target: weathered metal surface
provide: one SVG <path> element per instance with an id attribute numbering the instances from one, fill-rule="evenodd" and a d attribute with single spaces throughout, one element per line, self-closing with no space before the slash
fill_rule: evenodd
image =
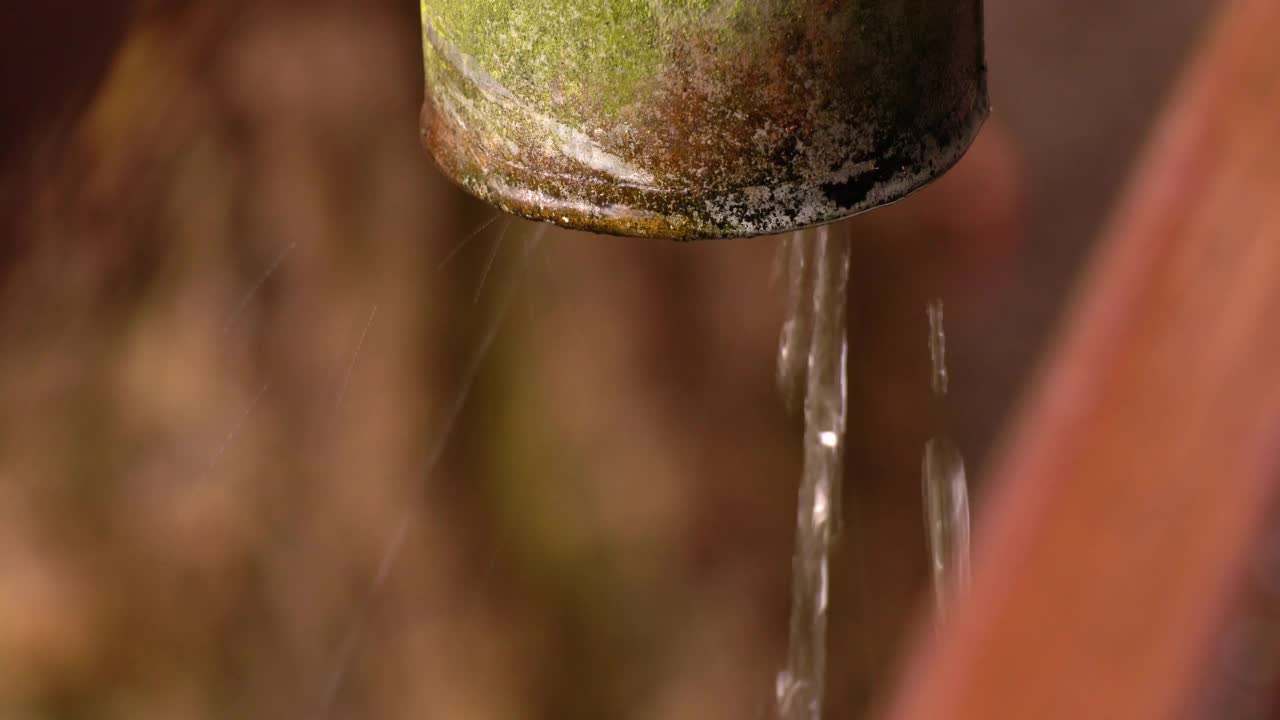
<path id="1" fill-rule="evenodd" d="M 422 119 L 424 142 L 446 173 L 470 192 L 510 212 L 566 226 L 617 234 L 692 239 L 770 234 L 835 220 L 900 198 L 944 172 L 964 153 L 988 112 L 979 0 L 421 0 L 427 90 Z"/>

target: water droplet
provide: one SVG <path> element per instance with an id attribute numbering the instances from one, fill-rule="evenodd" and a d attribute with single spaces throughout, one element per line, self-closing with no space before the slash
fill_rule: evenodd
<path id="1" fill-rule="evenodd" d="M 815 494 L 813 509 L 813 522 L 815 526 L 820 527 L 826 523 L 829 518 L 830 508 L 828 494 L 825 488 L 818 488 Z"/>
<path id="2" fill-rule="evenodd" d="M 970 568 L 970 525 L 968 487 L 964 462 L 958 448 L 945 436 L 926 443 L 922 468 L 927 540 L 931 559 L 936 612 L 941 614 L 957 594 L 964 593 L 969 584 Z M 948 392 L 949 378 L 946 363 L 946 339 L 943 301 L 937 299 L 928 303 L 927 312 L 929 323 L 929 346 L 932 364 L 932 391 L 940 403 Z"/>
<path id="3" fill-rule="evenodd" d="M 949 606 L 954 596 L 964 592 L 968 587 L 970 571 L 970 517 L 967 478 L 963 459 L 954 444 L 944 437 L 931 440 L 926 444 L 923 463 L 923 478 L 927 537 L 934 577 L 935 608 L 940 612 Z"/>

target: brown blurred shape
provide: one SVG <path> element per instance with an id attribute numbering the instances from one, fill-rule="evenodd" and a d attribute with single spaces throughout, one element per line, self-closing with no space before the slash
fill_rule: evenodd
<path id="1" fill-rule="evenodd" d="M 1215 33 L 1170 108 L 1124 205 L 1095 258 L 1067 331 L 1050 358 L 1043 381 L 1014 426 L 994 475 L 994 494 L 980 529 L 973 592 L 922 655 L 888 716 L 897 720 L 996 720 L 1108 718 L 1163 720 L 1183 713 L 1208 668 L 1212 635 L 1220 626 L 1280 489 L 1280 126 L 1280 6 L 1272 0 L 1227 2 Z"/>

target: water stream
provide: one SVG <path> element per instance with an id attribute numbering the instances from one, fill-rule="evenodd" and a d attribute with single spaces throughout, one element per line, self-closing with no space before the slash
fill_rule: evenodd
<path id="1" fill-rule="evenodd" d="M 838 514 L 846 419 L 846 301 L 849 265 L 849 245 L 846 235 L 823 226 L 809 234 L 796 232 L 782 249 L 786 256 L 787 308 L 779 351 L 779 383 L 785 400 L 793 407 L 802 395 L 805 426 L 803 472 L 799 490 L 789 643 L 786 663 L 776 680 L 777 713 L 780 720 L 821 720 L 826 660 L 826 631 L 830 552 Z"/>
<path id="2" fill-rule="evenodd" d="M 850 256 L 849 240 L 843 231 L 825 226 L 792 234 L 779 249 L 780 268 L 786 279 L 786 313 L 781 333 L 778 358 L 778 386 L 789 411 L 802 404 L 805 427 L 803 471 L 798 496 L 789 641 L 786 663 L 775 679 L 778 720 L 821 720 L 826 667 L 826 635 L 831 545 L 838 532 L 847 407 L 847 356 L 846 309 Z M 969 508 L 967 479 L 962 455 L 939 426 L 937 435 L 925 445 L 922 474 L 927 544 L 930 555 L 936 611 L 939 618 L 957 595 L 966 591 L 969 580 Z M 931 387 L 937 405 L 941 408 L 949 389 L 943 303 L 938 299 L 928 305 Z"/>
<path id="3" fill-rule="evenodd" d="M 922 464 L 922 481 L 925 512 L 926 537 L 930 556 L 936 615 L 940 617 L 957 596 L 967 591 L 970 575 L 970 517 L 967 476 L 963 459 L 956 445 L 943 433 L 926 442 Z M 927 308 L 930 329 L 929 344 L 932 366 L 931 386 L 936 401 L 940 406 L 948 393 L 949 377 L 946 362 L 946 340 L 943 302 L 935 299 Z"/>

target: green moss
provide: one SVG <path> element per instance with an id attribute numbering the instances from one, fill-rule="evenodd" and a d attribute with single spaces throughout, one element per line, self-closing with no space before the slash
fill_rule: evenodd
<path id="1" fill-rule="evenodd" d="M 739 0 L 488 0 L 421 0 L 422 15 L 441 36 L 478 61 L 487 72 L 517 96 L 548 110 L 578 107 L 615 115 L 636 99 L 643 84 L 660 74 L 666 52 L 678 35 L 713 24 L 720 25 L 742 4 Z"/>

